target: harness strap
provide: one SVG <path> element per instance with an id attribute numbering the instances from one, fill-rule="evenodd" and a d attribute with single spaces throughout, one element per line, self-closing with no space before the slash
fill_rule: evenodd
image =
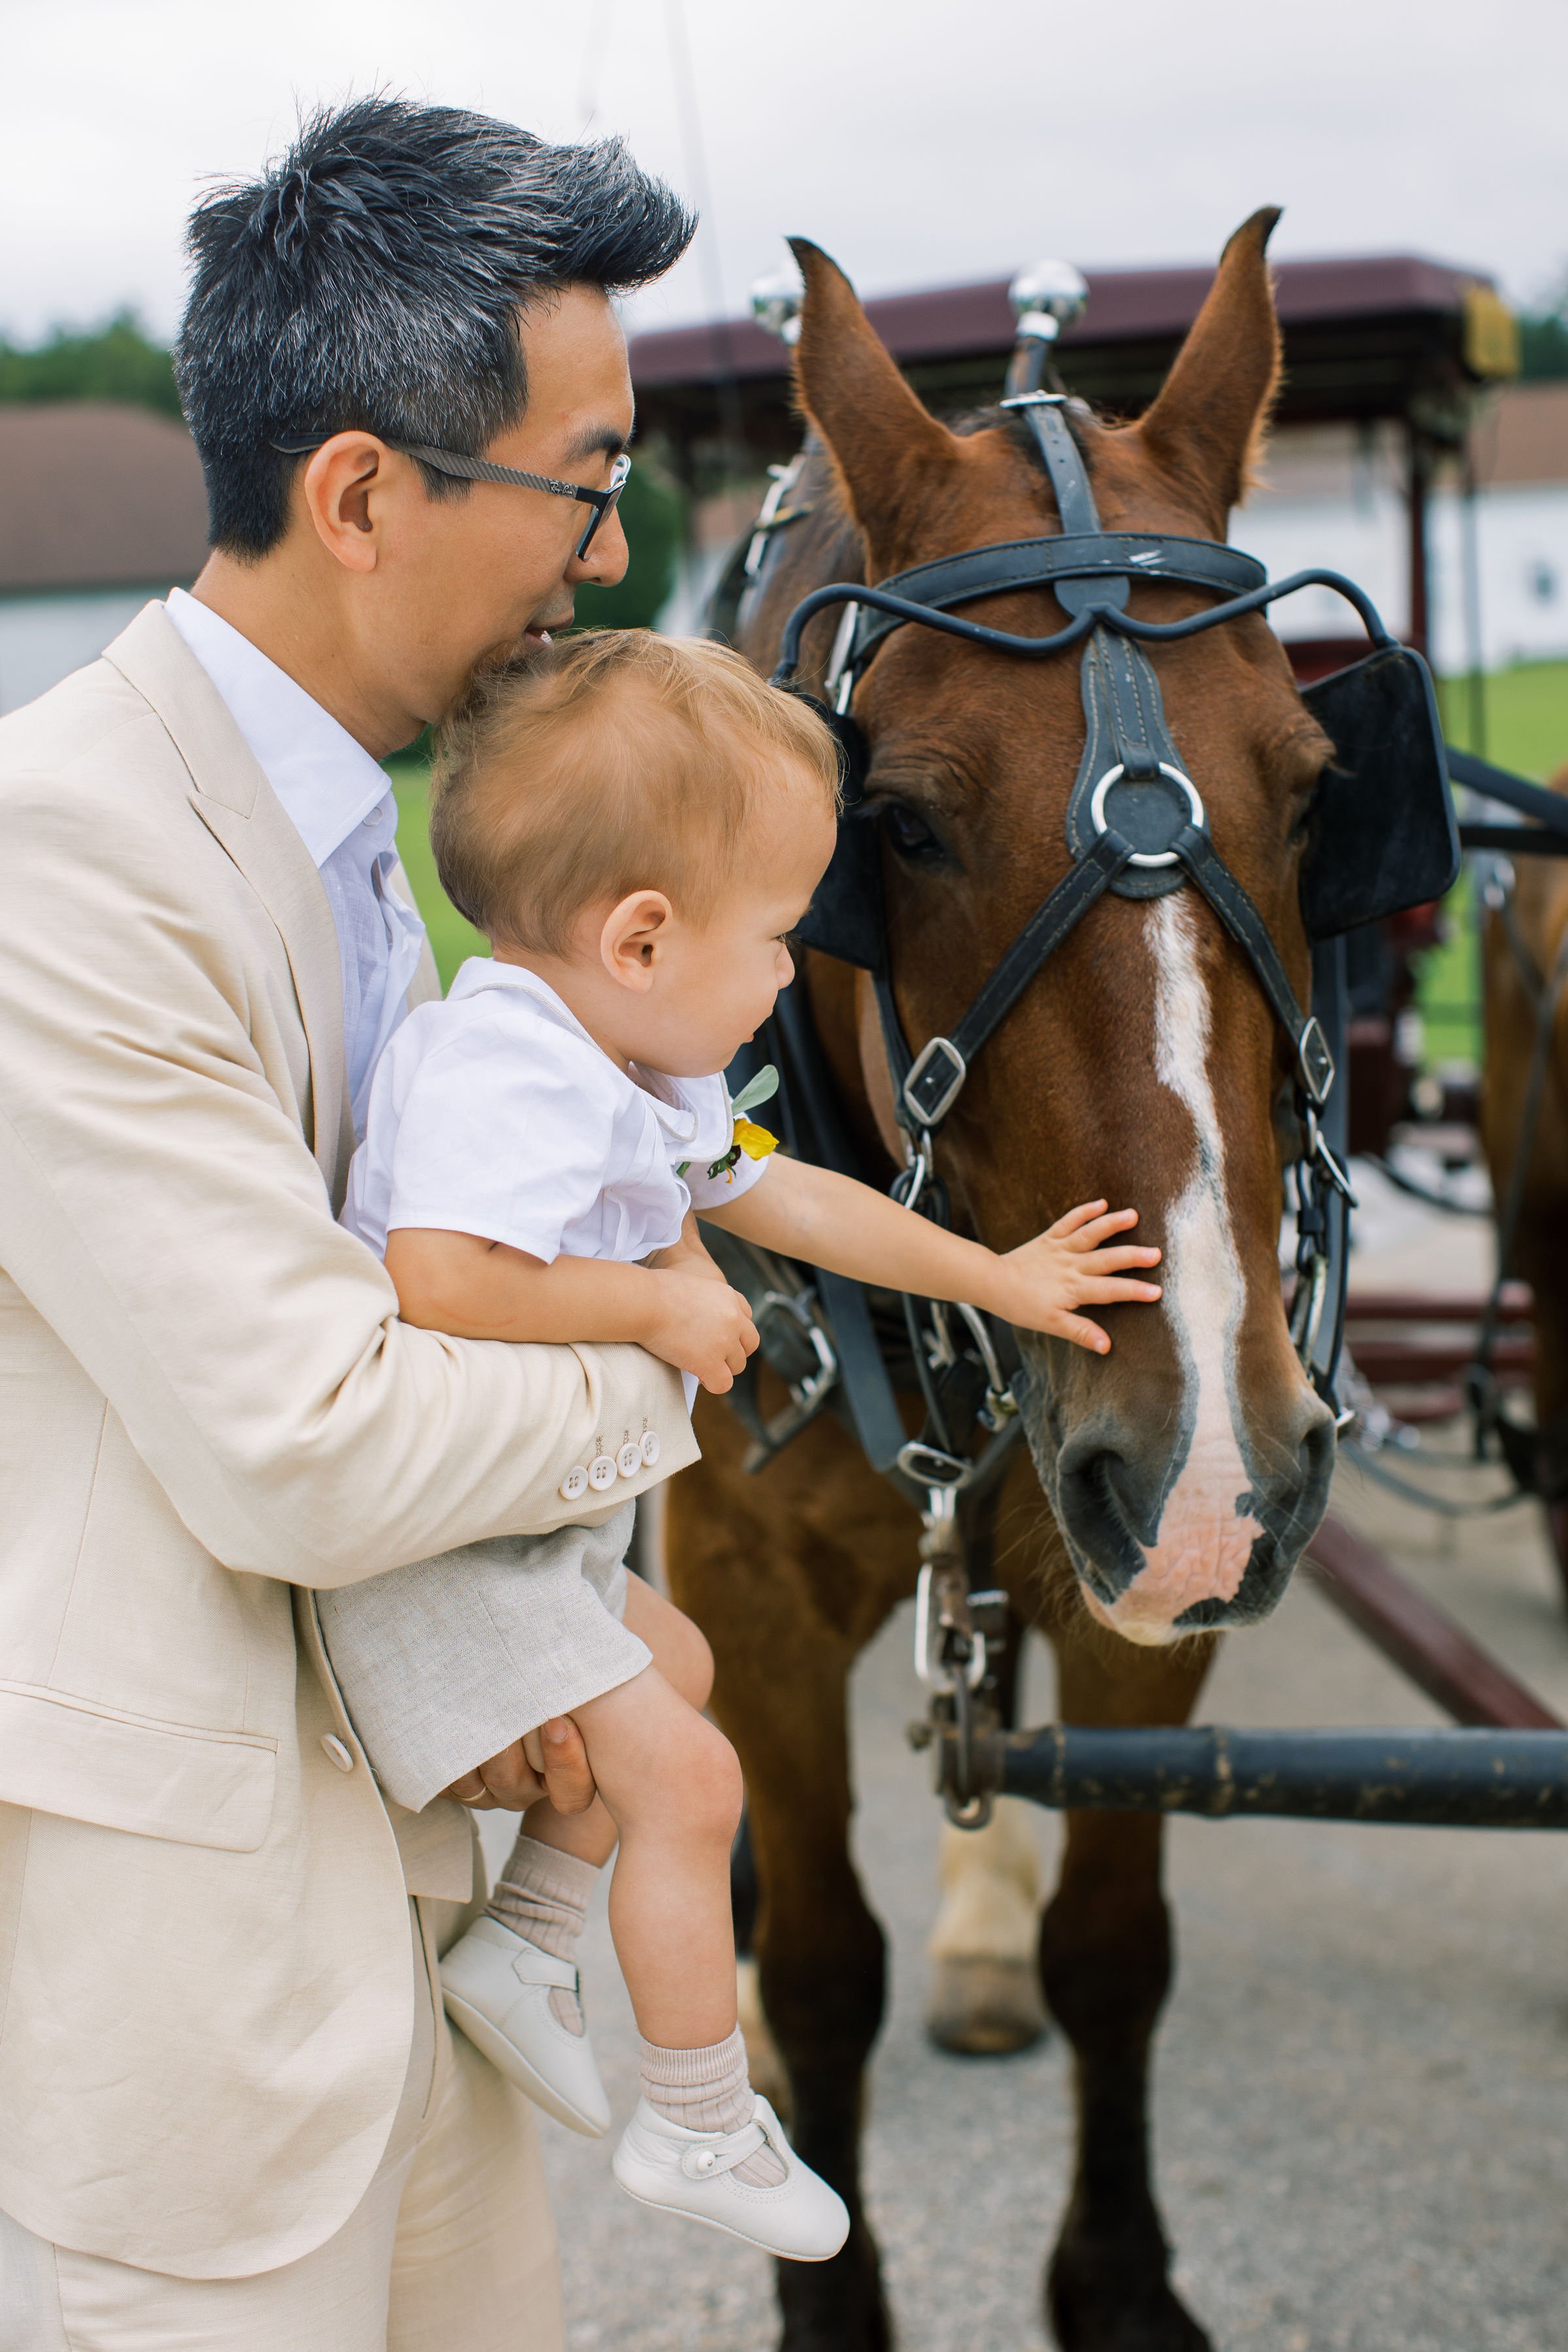
<path id="1" fill-rule="evenodd" d="M 1263 564 L 1229 545 L 1172 535 L 1077 532 L 989 545 L 910 568 L 880 584 L 908 602 L 935 611 L 982 597 L 1049 586 L 1069 611 L 1090 600 L 1101 608 L 1123 603 L 1128 577 L 1144 578 L 1206 590 L 1228 598 L 1251 593 L 1268 583 Z M 862 670 L 878 644 L 901 624 L 905 616 L 860 607 L 850 658 L 854 669 Z M 1087 582 L 1094 593 L 1070 605 L 1059 591 Z"/>
<path id="2" fill-rule="evenodd" d="M 861 1284 L 819 1268 L 814 1279 L 830 1325 L 842 1378 L 842 1391 L 858 1440 L 877 1470 L 890 1472 L 908 1436 Z M 816 1034 L 795 990 L 787 988 L 778 996 L 770 1025 L 778 1043 L 784 1080 L 783 1100 L 792 1149 L 809 1160 L 848 1175 L 859 1175 L 857 1157 L 837 1115 L 834 1092 Z"/>
<path id="3" fill-rule="evenodd" d="M 969 1066 L 1051 954 L 1127 866 L 1133 845 L 1109 827 L 1048 895 L 990 975 L 950 1037 L 932 1039 L 918 1056 L 904 1081 L 899 1103 L 900 1120 L 922 1132 L 939 1124 L 961 1088 Z"/>
<path id="4" fill-rule="evenodd" d="M 1101 528 L 1089 478 L 1065 419 L 1066 395 L 1038 389 L 1010 396 L 1002 404 L 1005 409 L 1022 409 L 1046 466 L 1057 501 L 1062 533 L 1071 535 L 1100 534 Z M 1126 601 L 1126 582 L 1121 581 L 1119 594 L 1107 595 L 1101 600 L 1120 605 Z"/>
<path id="5" fill-rule="evenodd" d="M 1327 1045 L 1316 1019 L 1303 1013 L 1273 941 L 1251 899 L 1213 848 L 1206 835 L 1196 826 L 1189 824 L 1175 836 L 1173 848 L 1229 932 L 1247 953 L 1274 1012 L 1294 1047 L 1299 1079 L 1315 1109 L 1321 1108 L 1328 1097 L 1335 1072 Z"/>

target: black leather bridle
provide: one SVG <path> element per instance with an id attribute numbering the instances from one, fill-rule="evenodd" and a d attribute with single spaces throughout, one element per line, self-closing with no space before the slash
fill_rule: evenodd
<path id="1" fill-rule="evenodd" d="M 850 818 L 865 753 L 851 715 L 854 692 L 875 652 L 895 628 L 912 624 L 1025 658 L 1044 658 L 1080 645 L 1087 740 L 1067 812 L 1067 834 L 1074 862 L 1004 954 L 952 1031 L 910 1051 L 884 958 L 870 959 L 908 1163 L 895 1188 L 911 1207 L 934 1185 L 934 1141 L 980 1052 L 1052 953 L 1104 893 L 1149 899 L 1194 883 L 1244 952 L 1291 1048 L 1294 1102 L 1302 1144 L 1294 1164 L 1298 1278 L 1291 1313 L 1292 1339 L 1305 1370 L 1340 1419 L 1335 1384 L 1344 1310 L 1350 1184 L 1322 1124 L 1335 1076 L 1334 1056 L 1319 1019 L 1300 1005 L 1267 926 L 1249 896 L 1212 845 L 1205 806 L 1168 732 L 1157 676 L 1142 646 L 1189 638 L 1310 585 L 1328 586 L 1354 606 L 1375 648 L 1394 645 L 1370 599 L 1340 572 L 1310 569 L 1270 584 L 1258 561 L 1222 543 L 1166 535 L 1103 531 L 1062 394 L 1026 390 L 1002 404 L 1026 420 L 1049 474 L 1061 523 L 1061 534 L 980 548 L 908 570 L 873 586 L 839 582 L 815 590 L 793 610 L 784 632 L 774 685 L 795 690 L 804 629 L 823 611 L 846 607 L 826 683 L 826 712 L 845 749 Z M 1065 627 L 1044 638 L 1016 635 L 964 618 L 952 608 L 978 597 L 1047 586 L 1070 616 Z M 1126 609 L 1132 581 L 1148 579 L 1206 591 L 1221 600 L 1182 620 L 1159 624 L 1137 619 Z"/>

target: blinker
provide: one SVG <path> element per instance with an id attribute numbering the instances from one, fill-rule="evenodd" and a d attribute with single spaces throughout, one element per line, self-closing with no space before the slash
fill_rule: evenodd
<path id="1" fill-rule="evenodd" d="M 1352 666 L 1305 688 L 1301 698 L 1334 746 L 1334 757 L 1320 782 L 1300 880 L 1300 906 L 1308 938 L 1315 943 L 1443 897 L 1458 877 L 1461 854 L 1437 708 L 1430 675 L 1420 655 L 1406 647 L 1385 644 Z"/>

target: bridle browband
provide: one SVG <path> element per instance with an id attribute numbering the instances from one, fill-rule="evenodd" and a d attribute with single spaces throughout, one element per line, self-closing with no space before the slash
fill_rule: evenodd
<path id="1" fill-rule="evenodd" d="M 1049 957 L 1103 894 L 1152 898 L 1193 882 L 1246 955 L 1292 1051 L 1295 1106 L 1303 1142 L 1295 1165 L 1298 1271 L 1290 1328 L 1298 1356 L 1321 1395 L 1341 1419 L 1334 1383 L 1344 1302 L 1343 1216 L 1330 1216 L 1334 1193 L 1352 1202 L 1349 1181 L 1323 1133 L 1321 1117 L 1335 1078 L 1334 1061 L 1320 1022 L 1300 1005 L 1268 928 L 1250 897 L 1212 845 L 1203 798 L 1184 767 L 1166 724 L 1158 678 L 1142 646 L 1183 641 L 1310 585 L 1327 586 L 1352 604 L 1376 648 L 1394 643 L 1365 593 L 1338 572 L 1310 569 L 1271 584 L 1258 561 L 1222 543 L 1164 534 L 1113 533 L 1101 530 L 1085 464 L 1065 417 L 1066 394 L 1027 390 L 1002 403 L 1027 423 L 1054 488 L 1061 533 L 981 548 L 909 569 L 875 586 L 838 582 L 813 591 L 790 614 L 773 683 L 795 691 L 803 631 L 823 611 L 845 608 L 826 682 L 827 714 L 854 761 L 853 694 L 869 661 L 892 630 L 910 624 L 1024 658 L 1042 658 L 1081 645 L 1086 744 L 1066 814 L 1072 866 L 1014 940 L 952 1031 L 910 1052 L 884 958 L 873 974 L 908 1163 L 894 1188 L 908 1205 L 932 1206 L 935 1138 L 955 1105 L 974 1060 Z M 966 619 L 949 608 L 978 597 L 1047 586 L 1070 616 L 1065 627 L 1043 638 L 1018 635 Z M 1151 580 L 1207 591 L 1223 600 L 1173 623 L 1139 621 L 1125 609 L 1133 580 Z M 1328 1348 L 1320 1344 L 1331 1305 Z"/>

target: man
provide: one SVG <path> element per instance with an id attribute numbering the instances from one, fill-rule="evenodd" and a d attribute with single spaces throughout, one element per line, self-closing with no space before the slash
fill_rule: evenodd
<path id="1" fill-rule="evenodd" d="M 279 167 L 198 208 L 178 377 L 208 484 L 214 554 L 192 594 L 148 607 L 101 659 L 0 726 L 0 2352 L 555 2352 L 560 2294 L 531 2112 L 446 2024 L 431 1990 L 436 1953 L 474 1894 L 473 1827 L 448 1800 L 394 1819 L 382 1801 L 326 1668 L 310 1593 L 497 1533 L 545 1530 L 571 1517 L 561 1481 L 629 1431 L 659 1433 L 661 1470 L 695 1454 L 676 1375 L 636 1349 L 480 1346 L 404 1327 L 384 1269 L 334 1222 L 376 1050 L 435 976 L 397 870 L 383 759 L 445 713 L 475 668 L 571 620 L 576 583 L 621 576 L 626 551 L 612 506 L 633 408 L 611 291 L 657 278 L 688 243 L 689 216 L 616 145 L 558 150 L 482 117 L 378 99 L 315 118 Z M 582 1804 L 593 1787 L 567 1727 L 551 1793 Z M 540 1792 L 517 1751 L 483 1776 L 511 1804 Z M 477 1775 L 453 1794 L 491 1801 Z"/>

